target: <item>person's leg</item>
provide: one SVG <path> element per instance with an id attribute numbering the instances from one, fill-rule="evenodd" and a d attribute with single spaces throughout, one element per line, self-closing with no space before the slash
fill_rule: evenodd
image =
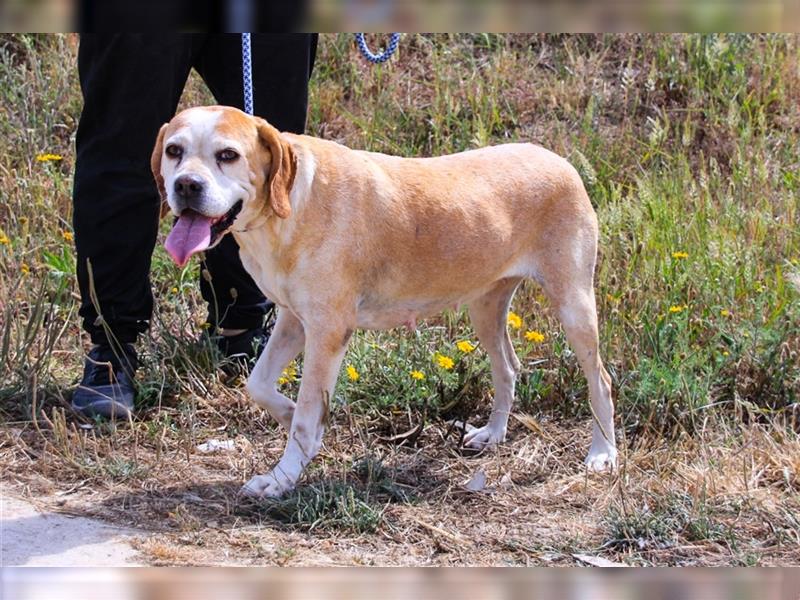
<path id="1" fill-rule="evenodd" d="M 302 133 L 305 128 L 309 80 L 316 52 L 317 34 L 252 34 L 252 66 L 254 86 L 254 113 L 266 119 L 280 130 Z M 271 304 L 263 295 L 241 264 L 238 247 L 233 236 L 226 236 L 218 246 L 207 252 L 205 266 L 210 276 L 210 282 L 203 276 L 200 282 L 202 295 L 209 304 L 209 322 L 227 330 L 248 330 L 260 327 Z M 196 68 L 220 104 L 243 108 L 241 36 L 237 34 L 208 35 L 195 64 Z"/>
<path id="2" fill-rule="evenodd" d="M 73 219 L 77 257 L 77 272 L 82 301 L 79 314 L 94 343 L 105 343 L 107 339 L 90 292 L 92 285 L 104 321 L 120 342 L 134 342 L 138 334 L 146 330 L 152 309 L 149 270 L 157 232 L 160 200 L 149 168 L 149 159 L 159 127 L 173 116 L 190 68 L 192 40 L 190 36 L 121 34 L 103 35 L 85 35 L 81 37 L 78 60 L 79 73 L 84 102 L 76 139 L 76 162 L 73 195 Z"/>
<path id="3" fill-rule="evenodd" d="M 146 31 L 151 33 L 166 34 L 177 31 L 208 31 L 218 26 L 222 12 L 219 0 L 169 0 L 165 2 L 128 2 L 104 0 L 77 0 L 76 26 L 81 33 L 91 33 L 109 31 L 132 33 Z"/>
<path id="4" fill-rule="evenodd" d="M 81 298 L 80 317 L 95 346 L 87 360 L 83 381 L 73 396 L 73 405 L 87 414 L 105 414 L 114 408 L 114 399 L 124 398 L 117 415 L 132 407 L 133 391 L 131 379 L 136 367 L 136 357 L 132 345 L 138 334 L 146 330 L 153 304 L 149 278 L 150 263 L 158 226 L 159 198 L 149 167 L 149 159 L 159 127 L 173 115 L 191 65 L 193 38 L 187 36 L 123 34 L 109 35 L 83 34 L 79 46 L 78 67 L 84 103 L 76 139 L 76 162 L 73 193 L 73 222 L 77 255 L 77 274 Z M 114 368 L 111 372 L 105 361 L 111 362 Z"/>

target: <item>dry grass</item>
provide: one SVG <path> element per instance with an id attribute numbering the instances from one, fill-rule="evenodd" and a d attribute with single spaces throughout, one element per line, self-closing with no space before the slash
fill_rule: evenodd
<path id="1" fill-rule="evenodd" d="M 368 422 L 339 415 L 327 435 L 324 449 L 293 496 L 280 502 L 256 504 L 237 498 L 238 488 L 251 472 L 265 470 L 280 457 L 285 434 L 253 424 L 259 416 L 243 397 L 242 389 L 216 388 L 210 400 L 197 398 L 191 426 L 168 427 L 167 419 L 179 420 L 178 409 L 163 406 L 157 416 L 105 431 L 98 426 L 88 430 L 65 420 L 58 408 L 44 423 L 7 423 L 0 442 L 6 489 L 38 500 L 48 509 L 91 515 L 151 532 L 138 547 L 153 564 L 228 564 L 511 565 L 574 564 L 573 553 L 587 553 L 634 565 L 789 565 L 800 561 L 799 441 L 785 438 L 785 428 L 752 425 L 722 432 L 719 428 L 670 442 L 646 437 L 622 449 L 620 471 L 612 476 L 586 475 L 581 461 L 589 440 L 588 424 L 514 415 L 508 442 L 494 454 L 466 458 L 457 449 L 457 436 L 444 422 L 427 425 L 413 448 L 378 442 Z M 198 443 L 222 437 L 234 440 L 235 450 L 205 455 L 194 449 Z M 486 474 L 485 488 L 472 492 L 464 486 L 479 472 Z M 250 419 L 250 427 L 239 429 L 237 425 Z"/>

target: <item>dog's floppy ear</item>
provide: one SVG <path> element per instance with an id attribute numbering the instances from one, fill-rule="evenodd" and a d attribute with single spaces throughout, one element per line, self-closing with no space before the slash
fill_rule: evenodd
<path id="1" fill-rule="evenodd" d="M 289 194 L 296 172 L 296 157 L 290 145 L 282 140 L 277 129 L 259 117 L 257 121 L 257 129 L 260 142 L 270 151 L 271 159 L 266 186 L 269 192 L 269 202 L 276 215 L 282 218 L 287 218 L 291 212 L 291 205 L 289 199 Z"/>
<path id="2" fill-rule="evenodd" d="M 161 173 L 161 165 L 163 153 L 163 142 L 167 126 L 166 122 L 160 129 L 156 141 L 151 157 L 150 162 L 152 173 L 155 180 L 161 201 L 160 217 L 164 217 L 170 210 L 167 201 L 167 197 L 164 179 Z"/>

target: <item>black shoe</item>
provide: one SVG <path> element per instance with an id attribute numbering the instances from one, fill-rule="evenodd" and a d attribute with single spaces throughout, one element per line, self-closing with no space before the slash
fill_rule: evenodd
<path id="1" fill-rule="evenodd" d="M 86 358 L 83 379 L 73 394 L 71 402 L 73 408 L 87 417 L 101 416 L 110 419 L 127 419 L 131 416 L 134 405 L 135 388 L 133 380 L 138 364 L 137 356 L 132 344 L 123 344 L 117 356 L 109 345 L 101 344 L 93 347 Z"/>

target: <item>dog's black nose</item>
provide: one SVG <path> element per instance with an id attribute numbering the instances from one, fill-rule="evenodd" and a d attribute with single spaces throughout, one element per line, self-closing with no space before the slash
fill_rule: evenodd
<path id="1" fill-rule="evenodd" d="M 174 190 L 178 197 L 186 201 L 190 201 L 198 198 L 202 195 L 204 188 L 204 181 L 199 177 L 192 175 L 184 175 L 177 178 L 174 183 Z"/>

